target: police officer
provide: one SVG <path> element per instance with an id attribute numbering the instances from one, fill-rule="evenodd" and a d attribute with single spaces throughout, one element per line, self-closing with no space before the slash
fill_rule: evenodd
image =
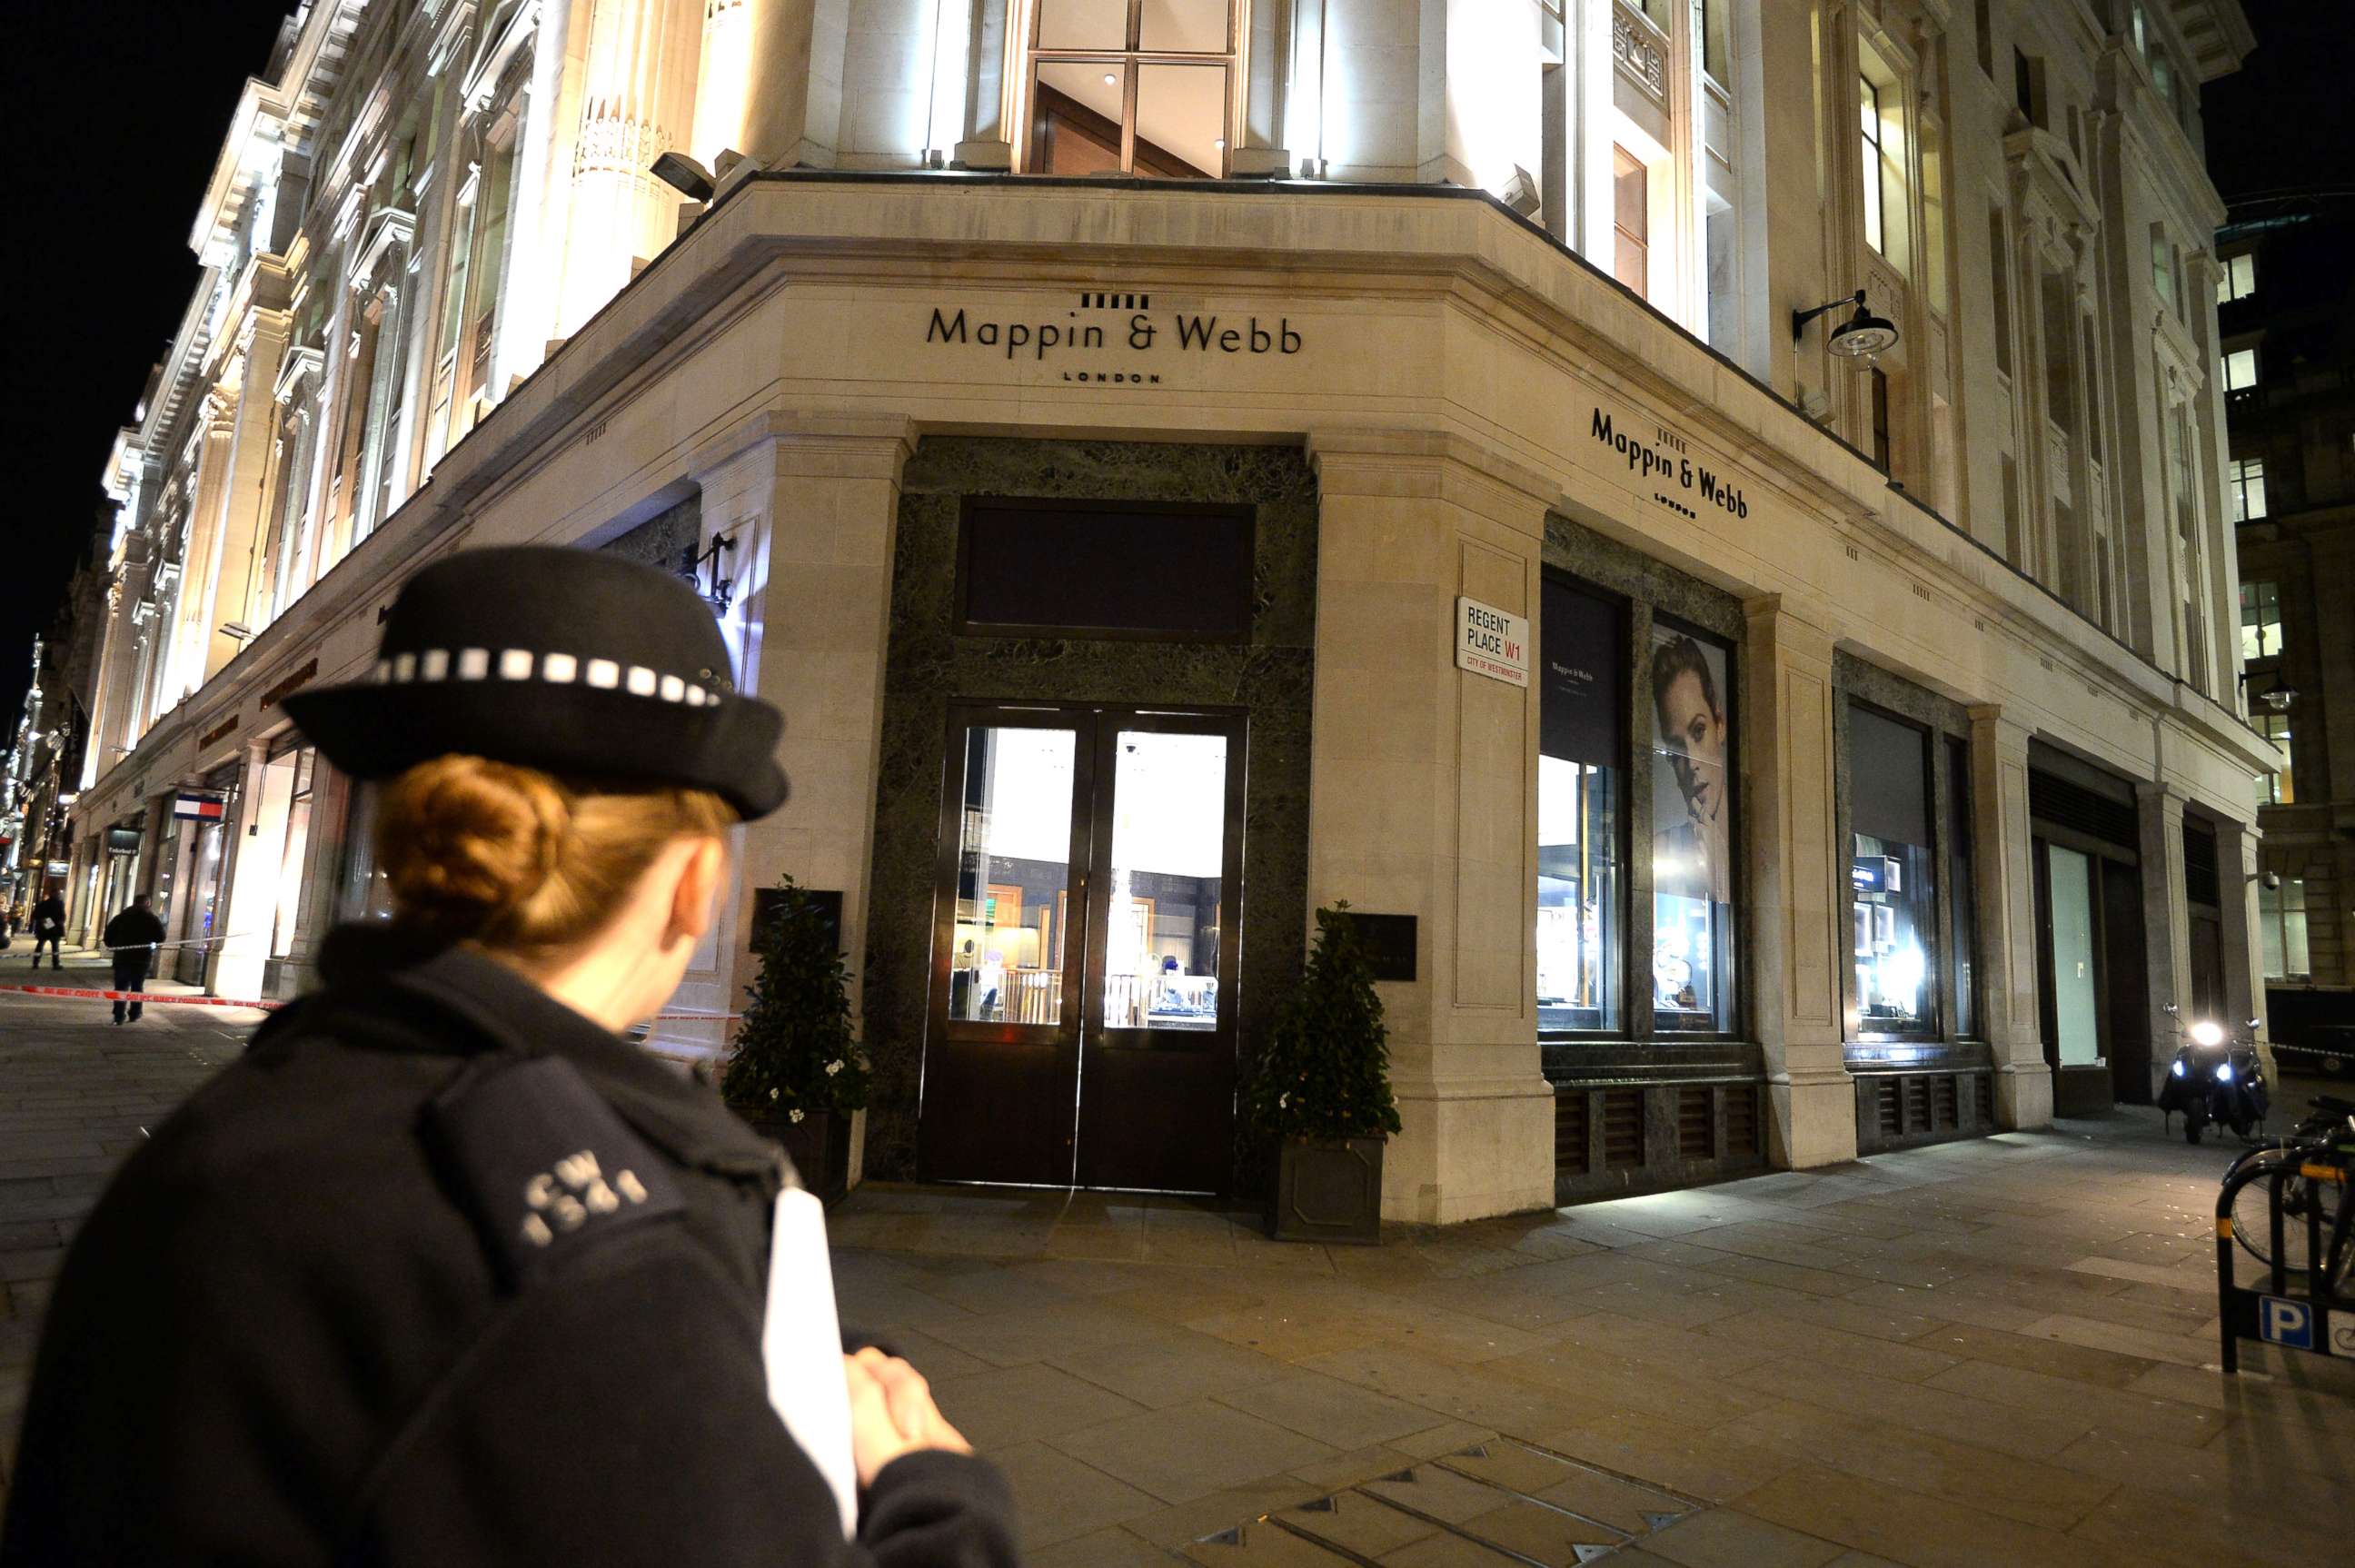
<path id="1" fill-rule="evenodd" d="M 51 889 L 33 907 L 31 920 L 35 939 L 31 966 L 37 971 L 43 946 L 48 949 L 53 969 L 62 970 L 59 950 L 67 916 L 65 901 L 59 893 Z"/>
<path id="2" fill-rule="evenodd" d="M 282 1010 L 128 1161 L 76 1239 L 48 1307 L 0 1551 L 7 1568 L 103 1563 L 847 1565 L 1006 1568 L 1017 1562 L 1009 1493 L 936 1410 L 920 1376 L 882 1351 L 812 1339 L 847 1438 L 839 1456 L 795 1442 L 809 1388 L 773 1406 L 773 1328 L 827 1290 L 822 1265 L 771 1282 L 768 1238 L 791 1168 L 711 1093 L 620 1039 L 668 998 L 728 890 L 727 830 L 783 803 L 776 709 L 730 691 L 726 650 L 707 605 L 669 574 L 583 550 L 464 550 L 418 573 L 391 608 L 375 680 L 290 696 L 286 709 L 332 764 L 381 782 L 376 852 L 397 906 L 393 922 L 332 934 L 321 959 L 325 988 Z"/>

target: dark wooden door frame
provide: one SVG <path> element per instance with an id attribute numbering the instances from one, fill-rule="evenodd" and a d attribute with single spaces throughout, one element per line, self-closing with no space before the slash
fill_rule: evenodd
<path id="1" fill-rule="evenodd" d="M 1239 993 L 1248 717 L 1242 710 L 1189 705 L 1167 709 L 1085 702 L 999 702 L 968 699 L 948 704 L 936 857 L 924 1065 L 919 1098 L 919 1175 L 927 1179 L 1202 1191 L 1223 1190 L 1231 1167 Z M 1108 948 L 1118 735 L 1137 731 L 1223 735 L 1228 742 L 1222 838 L 1216 1025 L 1205 1032 L 1105 1028 L 1098 1019 Z M 1061 971 L 1063 999 L 1054 1025 L 950 1019 L 971 731 L 975 728 L 1057 730 L 1074 732 L 1073 783 Z M 1134 1101 L 1155 1078 L 1192 1107 L 1154 1104 L 1167 1115 L 1138 1117 Z"/>

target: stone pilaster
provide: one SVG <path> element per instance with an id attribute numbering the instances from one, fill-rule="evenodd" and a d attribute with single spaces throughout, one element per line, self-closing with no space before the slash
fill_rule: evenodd
<path id="1" fill-rule="evenodd" d="M 953 151 L 954 167 L 977 171 L 1003 171 L 1012 168 L 1011 123 L 1005 75 L 1006 40 L 1009 7 L 1007 0 L 974 0 L 971 10 L 971 34 L 968 51 L 964 133 Z"/>
<path id="2" fill-rule="evenodd" d="M 2136 784 L 2147 969 L 2151 1093 L 2156 1093 L 2178 1047 L 2180 1025 L 2166 1009 L 2171 1003 L 2191 1017 L 2193 1001 L 2190 922 L 2183 844 L 2185 795 L 2166 784 Z M 2220 843 L 2220 869 L 2237 862 L 2224 860 Z"/>
<path id="3" fill-rule="evenodd" d="M 1455 598 L 1465 594 L 1515 614 L 1530 615 L 1537 596 L 1545 508 L 1537 482 L 1433 432 L 1350 432 L 1311 438 L 1320 486 L 1308 890 L 1311 909 L 1344 901 L 1370 912 L 1412 914 L 1419 923 L 1416 980 L 1381 985 L 1403 1131 L 1385 1154 L 1383 1212 L 1392 1220 L 1443 1223 L 1552 1205 L 1552 1093 L 1540 1072 L 1536 1039 L 1533 930 L 1537 693 L 1455 667 Z"/>
<path id="4" fill-rule="evenodd" d="M 2051 1075 L 2041 1035 L 2032 837 L 2029 801 L 2029 731 L 1997 705 L 1971 708 L 1970 768 L 1980 961 L 1986 973 L 1980 989 L 1996 1070 L 1998 1119 L 2008 1129 L 2049 1126 L 2053 1101 Z"/>
<path id="5" fill-rule="evenodd" d="M 1798 1168 L 1853 1159 L 1857 1151 L 1855 1093 L 1843 1060 L 1842 971 L 1849 946 L 1834 894 L 1845 869 L 1833 811 L 1837 764 L 1831 635 L 1816 612 L 1777 595 L 1747 603 L 1748 763 L 1745 772 L 1749 888 L 1756 914 L 1752 926 L 1757 1020 L 1772 1103 L 1771 1157 L 1779 1167 Z"/>

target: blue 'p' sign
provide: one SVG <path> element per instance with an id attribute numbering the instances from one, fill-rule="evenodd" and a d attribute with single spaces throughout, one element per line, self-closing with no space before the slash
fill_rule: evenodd
<path id="1" fill-rule="evenodd" d="M 2308 1303 L 2292 1299 L 2260 1296 L 2259 1300 L 2259 1330 L 2262 1340 L 2289 1348 L 2310 1351 L 2314 1349 L 2312 1308 Z"/>

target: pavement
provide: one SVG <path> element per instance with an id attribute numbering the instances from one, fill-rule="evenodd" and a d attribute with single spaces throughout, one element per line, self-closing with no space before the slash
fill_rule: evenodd
<path id="1" fill-rule="evenodd" d="M 2217 1371 L 2212 1191 L 2227 1151 L 2168 1136 L 2152 1113 L 2114 1115 L 1687 1191 L 1436 1230 L 1392 1226 L 1376 1249 L 1273 1244 L 1247 1215 L 1194 1203 L 1117 1196 L 867 1186 L 831 1216 L 843 1317 L 893 1341 L 930 1376 L 943 1409 L 1014 1480 L 1032 1568 L 1193 1564 L 1500 1568 L 1604 1561 L 1625 1565 L 2282 1564 L 2339 1560 L 2355 1520 L 2355 1365 L 2244 1344 L 2239 1377 Z M 64 1243 L 116 1159 L 237 1044 L 259 1015 L 159 1007 L 136 1029 L 108 1025 L 105 1005 L 0 996 L 0 1475 L 7 1468 L 37 1320 Z"/>

